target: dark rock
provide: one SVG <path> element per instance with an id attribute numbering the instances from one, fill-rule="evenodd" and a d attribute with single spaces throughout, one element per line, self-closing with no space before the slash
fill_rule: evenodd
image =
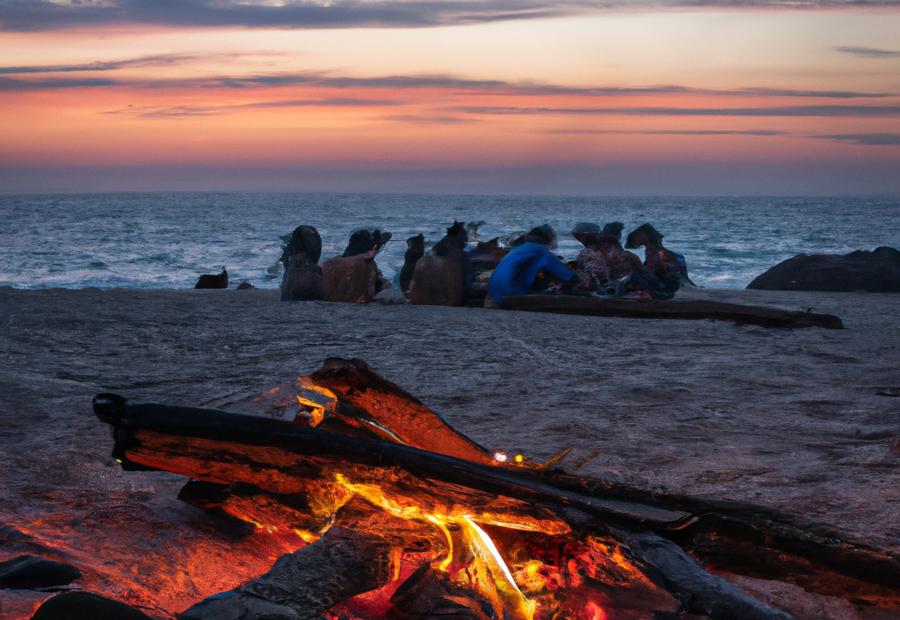
<path id="1" fill-rule="evenodd" d="M 194 288 L 197 289 L 228 289 L 228 275 L 227 270 L 223 268 L 222 272 L 216 275 L 204 274 L 200 276 Z"/>
<path id="2" fill-rule="evenodd" d="M 404 255 L 404 264 L 400 274 L 400 287 L 401 291 L 406 292 L 409 288 L 413 275 L 417 261 L 424 256 L 425 246 L 424 236 L 421 233 L 415 236 L 407 239 L 407 249 Z"/>
<path id="3" fill-rule="evenodd" d="M 237 286 L 237 290 L 251 290 L 256 288 L 253 284 L 246 280 L 244 280 Z"/>
<path id="4" fill-rule="evenodd" d="M 845 255 L 809 255 L 801 254 L 776 265 L 752 281 L 747 289 L 782 290 L 841 291 L 900 292 L 900 251 L 889 247 L 880 247 L 873 251 L 855 251 Z"/>
<path id="5" fill-rule="evenodd" d="M 31 620 L 150 620 L 149 616 L 129 605 L 88 592 L 66 592 L 49 599 L 42 604 L 34 613 Z"/>
<path id="6" fill-rule="evenodd" d="M 283 276 L 281 286 L 281 301 L 321 300 L 325 298 L 323 268 L 316 264 L 309 261 L 305 254 L 294 255 L 287 263 L 288 267 Z"/>
<path id="7" fill-rule="evenodd" d="M 327 260 L 322 266 L 324 286 L 324 297 L 326 301 L 357 303 L 366 303 L 372 300 L 377 293 L 378 283 L 378 269 L 370 254 L 362 254 L 349 257 L 337 257 Z"/>
<path id="8" fill-rule="evenodd" d="M 0 563 L 0 588 L 40 588 L 66 585 L 81 577 L 81 572 L 76 568 L 67 564 L 29 555 L 22 555 L 11 560 Z"/>
<path id="9" fill-rule="evenodd" d="M 417 262 L 407 296 L 412 304 L 428 305 L 462 306 L 465 300 L 465 276 L 464 265 L 462 261 L 451 257 L 425 256 Z"/>

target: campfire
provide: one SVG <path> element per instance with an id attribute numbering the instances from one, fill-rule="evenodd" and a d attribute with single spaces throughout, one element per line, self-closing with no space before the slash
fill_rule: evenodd
<path id="1" fill-rule="evenodd" d="M 113 394 L 99 394 L 93 402 L 97 416 L 113 427 L 114 456 L 125 470 L 166 470 L 189 478 L 178 497 L 243 537 L 266 536 L 278 541 L 277 560 L 267 572 L 190 606 L 180 618 L 274 617 L 295 618 L 465 618 L 498 620 L 676 618 L 685 613 L 716 618 L 787 618 L 791 615 L 755 599 L 729 583 L 722 575 L 738 574 L 783 581 L 823 595 L 842 597 L 859 605 L 898 609 L 900 601 L 896 585 L 900 570 L 895 557 L 836 539 L 832 534 L 758 507 L 650 494 L 598 480 L 575 477 L 556 469 L 558 459 L 535 464 L 524 455 L 491 452 L 452 428 L 437 413 L 357 360 L 329 359 L 319 371 L 230 406 L 230 412 L 152 405 L 134 405 Z"/>

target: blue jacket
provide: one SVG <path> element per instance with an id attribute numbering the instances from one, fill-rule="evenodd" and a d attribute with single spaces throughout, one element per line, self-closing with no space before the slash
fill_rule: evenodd
<path id="1" fill-rule="evenodd" d="M 531 242 L 527 242 L 512 249 L 503 259 L 493 272 L 488 287 L 488 294 L 494 302 L 499 304 L 504 296 L 527 294 L 532 286 L 539 271 L 546 270 L 550 275 L 563 281 L 568 281 L 576 275 L 569 269 L 544 245 Z"/>

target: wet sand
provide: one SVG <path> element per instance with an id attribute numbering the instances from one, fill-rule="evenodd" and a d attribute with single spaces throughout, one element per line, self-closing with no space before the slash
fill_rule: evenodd
<path id="1" fill-rule="evenodd" d="M 198 516 L 174 498 L 182 480 L 162 473 L 123 473 L 111 459 L 108 431 L 90 412 L 91 397 L 98 391 L 117 391 L 133 400 L 197 406 L 223 404 L 315 370 L 326 356 L 359 357 L 441 413 L 455 427 L 490 448 L 523 451 L 538 460 L 574 445 L 573 462 L 599 449 L 601 455 L 580 471 L 640 486 L 769 505 L 832 525 L 852 539 L 900 552 L 900 296 L 883 294 L 785 293 L 754 291 L 703 291 L 701 297 L 835 313 L 844 319 L 846 330 L 778 330 L 720 322 L 651 320 L 567 316 L 453 308 L 277 302 L 277 291 L 0 290 L 0 526 L 32 523 L 65 497 L 72 522 L 101 531 L 105 513 L 150 521 L 160 529 L 140 536 L 205 535 Z M 129 549 L 121 548 L 115 557 L 128 558 Z M 0 561 L 13 552 L 0 546 Z"/>

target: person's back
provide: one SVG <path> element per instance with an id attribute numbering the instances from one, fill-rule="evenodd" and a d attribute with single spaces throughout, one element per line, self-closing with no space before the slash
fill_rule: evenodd
<path id="1" fill-rule="evenodd" d="M 564 282 L 570 281 L 575 276 L 549 249 L 546 245 L 531 241 L 527 241 L 511 249 L 494 271 L 488 285 L 488 295 L 494 303 L 499 304 L 504 296 L 528 294 L 539 272 L 544 269 L 552 276 Z"/>
<path id="2" fill-rule="evenodd" d="M 643 270 L 645 267 L 638 256 L 626 250 L 617 242 L 611 242 L 601 246 L 600 250 L 604 255 L 609 271 L 611 279 L 617 279 L 625 276 L 631 273 L 635 270 Z"/>

